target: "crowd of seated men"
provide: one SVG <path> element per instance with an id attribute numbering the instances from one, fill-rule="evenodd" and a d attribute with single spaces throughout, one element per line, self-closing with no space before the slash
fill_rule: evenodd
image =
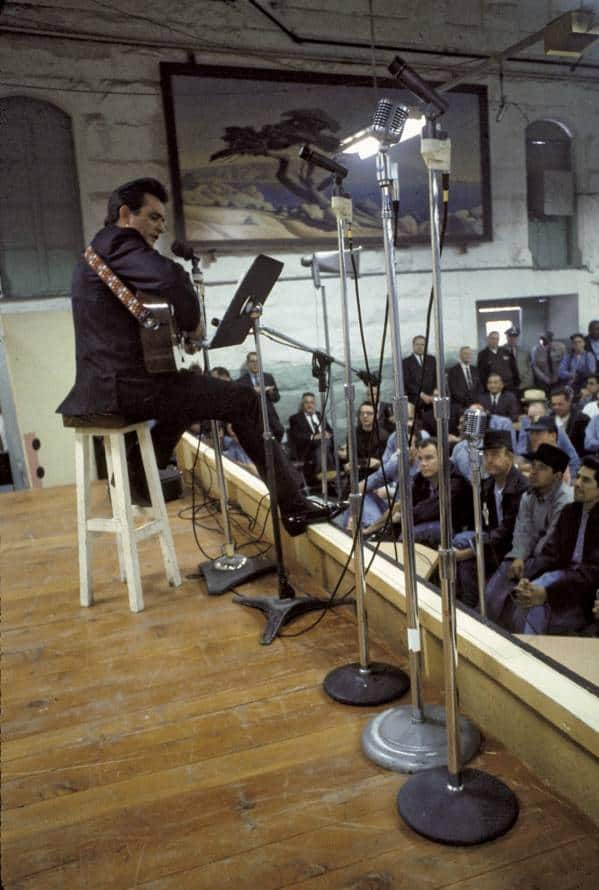
<path id="1" fill-rule="evenodd" d="M 487 616 L 506 629 L 518 633 L 582 633 L 599 620 L 599 478 L 599 321 L 592 321 L 587 335 L 573 334 L 568 349 L 548 331 L 530 353 L 518 346 L 519 330 L 511 328 L 502 347 L 498 332 L 490 332 L 474 366 L 472 348 L 462 346 L 457 363 L 448 369 L 451 510 L 457 566 L 457 597 L 473 609 L 479 606 L 471 474 L 471 450 L 464 432 L 464 412 L 473 406 L 488 415 L 482 453 L 482 512 Z M 415 541 L 436 548 L 440 542 L 439 466 L 434 409 L 436 377 L 435 357 L 425 354 L 425 338 L 417 335 L 412 342 L 413 352 L 403 360 L 404 385 L 409 401 L 409 460 Z M 362 498 L 361 521 L 366 537 L 401 540 L 402 530 L 397 486 L 399 468 L 392 405 L 380 398 L 379 387 L 371 384 L 357 410 L 356 427 L 358 475 Z M 330 424 L 323 426 L 314 393 L 306 391 L 283 439 L 291 458 L 304 475 L 307 488 L 319 489 L 324 471 L 335 482 L 337 494 L 348 492 L 350 467 L 348 445 L 335 442 Z M 284 435 L 274 404 L 280 399 L 274 377 L 265 373 L 270 424 L 277 439 Z M 220 431 L 224 454 L 241 463 L 250 463 L 229 425 Z M 258 388 L 256 355 L 250 352 L 241 382 Z M 349 529 L 352 520 L 347 510 L 337 521 Z M 212 373 L 229 374 L 221 367 Z"/>

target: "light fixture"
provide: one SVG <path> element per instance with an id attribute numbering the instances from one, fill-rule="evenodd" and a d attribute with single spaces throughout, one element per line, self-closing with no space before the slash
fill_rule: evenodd
<path id="1" fill-rule="evenodd" d="M 358 154 L 361 159 L 366 159 L 375 155 L 379 150 L 381 143 L 381 139 L 377 130 L 375 119 L 370 127 L 363 129 L 341 141 L 340 146 L 340 152 L 347 154 Z M 390 116 L 391 121 L 394 117 L 405 120 L 400 138 L 392 140 L 394 144 L 402 143 L 419 135 L 424 127 L 425 119 L 416 109 L 410 109 L 406 106 L 400 105 L 395 105 Z M 380 104 L 386 101 L 392 104 L 390 100 L 379 100 Z"/>

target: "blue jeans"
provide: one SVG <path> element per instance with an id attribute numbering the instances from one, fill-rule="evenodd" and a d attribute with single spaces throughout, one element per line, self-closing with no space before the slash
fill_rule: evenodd
<path id="1" fill-rule="evenodd" d="M 453 536 L 452 546 L 459 550 L 470 548 L 473 552 L 472 557 L 456 563 L 457 597 L 467 605 L 473 608 L 477 606 L 479 602 L 477 568 L 475 553 L 475 531 L 463 531 Z"/>
<path id="2" fill-rule="evenodd" d="M 434 549 L 438 549 L 440 542 L 440 521 L 426 522 L 414 525 L 414 541 L 430 547 Z"/>

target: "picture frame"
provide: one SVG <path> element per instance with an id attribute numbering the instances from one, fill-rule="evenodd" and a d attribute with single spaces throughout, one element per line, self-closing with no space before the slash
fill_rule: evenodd
<path id="1" fill-rule="evenodd" d="M 330 207 L 333 179 L 327 172 L 298 158 L 303 143 L 340 161 L 349 171 L 343 187 L 353 196 L 353 234 L 356 242 L 366 245 L 382 243 L 379 187 L 376 179 L 375 158 L 361 161 L 357 155 L 336 155 L 339 140 L 369 125 L 378 99 L 385 96 L 413 107 L 418 101 L 392 79 L 378 80 L 376 91 L 369 77 L 301 72 L 284 70 L 169 63 L 160 63 L 177 238 L 192 242 L 199 250 L 238 253 L 261 249 L 285 251 L 333 248 L 336 244 L 336 221 Z M 483 85 L 462 85 L 445 94 L 450 106 L 440 123 L 452 142 L 451 186 L 446 242 L 464 244 L 492 239 L 487 90 Z M 414 138 L 390 149 L 390 158 L 398 162 L 401 196 L 397 230 L 397 246 L 429 242 L 427 171 L 420 154 L 420 139 Z"/>

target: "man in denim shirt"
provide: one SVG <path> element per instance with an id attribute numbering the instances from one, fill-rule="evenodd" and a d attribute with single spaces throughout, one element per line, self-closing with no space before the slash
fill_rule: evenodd
<path id="1" fill-rule="evenodd" d="M 532 462 L 529 484 L 531 489 L 522 496 L 514 530 L 511 549 L 497 571 L 488 582 L 486 590 L 486 600 L 487 616 L 508 630 L 512 629 L 517 606 L 510 598 L 510 594 L 521 578 L 534 577 L 542 549 L 556 525 L 563 507 L 573 500 L 572 488 L 563 484 L 563 475 L 568 465 L 568 457 L 561 449 L 545 443 L 540 446 L 535 453 L 526 455 Z"/>

